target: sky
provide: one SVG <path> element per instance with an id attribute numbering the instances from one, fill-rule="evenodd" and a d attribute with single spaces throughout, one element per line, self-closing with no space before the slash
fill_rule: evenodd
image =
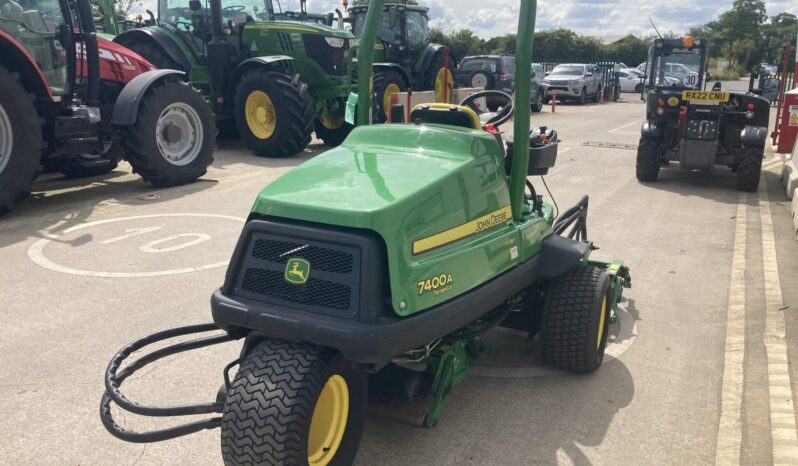
<path id="1" fill-rule="evenodd" d="M 561 27 L 570 28 L 580 34 L 598 37 L 624 35 L 628 33 L 644 35 L 654 34 L 648 19 L 652 18 L 660 32 L 682 33 L 692 26 L 706 23 L 730 8 L 733 0 L 538 0 L 537 30 Z M 473 30 L 479 37 L 486 38 L 516 31 L 520 0 L 418 0 L 420 4 L 430 7 L 431 26 L 441 29 L 445 32 L 467 28 Z M 765 0 L 768 15 L 772 16 L 784 11 L 798 14 L 798 0 Z M 309 12 L 329 12 L 341 7 L 341 0 L 307 0 Z M 281 0 L 285 9 L 298 9 L 299 0 Z M 154 10 L 155 0 L 143 0 L 143 5 Z M 235 0 L 224 0 L 223 4 L 234 4 Z M 240 0 L 259 2 L 264 0 Z"/>

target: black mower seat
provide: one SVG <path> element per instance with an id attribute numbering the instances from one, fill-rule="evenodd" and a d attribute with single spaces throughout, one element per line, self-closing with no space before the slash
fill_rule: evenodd
<path id="1" fill-rule="evenodd" d="M 410 117 L 410 121 L 414 123 L 429 124 L 438 124 L 463 127 L 473 129 L 482 129 L 482 125 L 478 116 L 471 108 L 463 106 L 443 103 L 433 103 L 431 104 L 420 104 L 415 106 L 411 112 Z"/>

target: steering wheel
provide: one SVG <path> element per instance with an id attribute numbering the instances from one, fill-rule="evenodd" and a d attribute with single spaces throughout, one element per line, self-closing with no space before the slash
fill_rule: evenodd
<path id="1" fill-rule="evenodd" d="M 242 5 L 230 5 L 225 7 L 221 10 L 225 11 L 229 11 L 231 13 L 237 13 L 246 9 L 246 6 Z"/>
<path id="2" fill-rule="evenodd" d="M 475 111 L 483 127 L 492 124 L 495 128 L 509 120 L 512 116 L 514 112 L 514 105 L 513 98 L 508 94 L 500 91 L 492 90 L 486 90 L 471 95 L 462 100 L 460 105 L 468 107 Z M 497 99 L 499 104 L 499 109 L 495 112 L 491 112 L 481 108 L 476 105 L 476 100 L 483 97 Z"/>

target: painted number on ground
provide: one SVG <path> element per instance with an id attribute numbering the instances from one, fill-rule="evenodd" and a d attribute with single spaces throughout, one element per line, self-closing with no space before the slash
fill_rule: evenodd
<path id="1" fill-rule="evenodd" d="M 81 224 L 47 235 L 32 245 L 28 251 L 29 258 L 35 263 L 50 270 L 73 275 L 113 278 L 126 278 L 147 277 L 179 274 L 222 267 L 226 265 L 244 219 L 225 215 L 205 214 L 155 214 L 149 215 L 117 218 Z"/>

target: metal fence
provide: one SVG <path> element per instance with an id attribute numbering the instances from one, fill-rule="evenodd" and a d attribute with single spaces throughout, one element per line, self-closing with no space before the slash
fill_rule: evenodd
<path id="1" fill-rule="evenodd" d="M 601 76 L 602 87 L 605 91 L 605 100 L 617 100 L 620 94 L 620 90 L 617 71 L 615 71 L 616 65 L 620 64 L 616 62 L 602 61 L 601 62 L 585 63 L 583 64 L 596 65 Z M 543 66 L 544 73 L 548 73 L 557 65 L 565 63 L 571 63 L 573 62 L 561 61 L 555 62 L 535 62 Z M 610 94 L 614 89 L 614 93 Z"/>

